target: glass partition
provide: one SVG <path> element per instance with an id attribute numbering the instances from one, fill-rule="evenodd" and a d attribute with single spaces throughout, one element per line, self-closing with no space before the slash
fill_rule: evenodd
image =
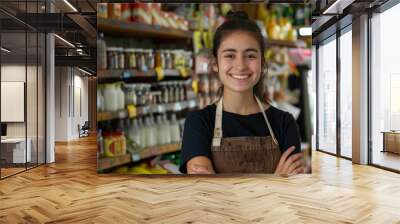
<path id="1" fill-rule="evenodd" d="M 327 152 L 336 154 L 336 106 L 336 97 L 337 93 L 336 88 L 336 38 L 335 35 L 319 46 L 318 51 L 318 106 L 317 110 L 318 116 L 318 149 Z"/>
<path id="2" fill-rule="evenodd" d="M 351 26 L 340 35 L 340 151 L 341 155 L 348 158 L 352 158 L 352 37 Z"/>

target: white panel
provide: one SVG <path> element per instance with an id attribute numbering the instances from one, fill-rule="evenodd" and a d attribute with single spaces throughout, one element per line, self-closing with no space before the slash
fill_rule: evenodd
<path id="1" fill-rule="evenodd" d="M 1 122 L 24 122 L 24 82 L 1 82 Z"/>

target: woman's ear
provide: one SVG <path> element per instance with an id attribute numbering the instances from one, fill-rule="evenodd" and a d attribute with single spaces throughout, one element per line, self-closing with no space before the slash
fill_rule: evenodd
<path id="1" fill-rule="evenodd" d="M 216 58 L 215 57 L 211 60 L 212 68 L 213 72 L 218 73 L 218 66 Z"/>

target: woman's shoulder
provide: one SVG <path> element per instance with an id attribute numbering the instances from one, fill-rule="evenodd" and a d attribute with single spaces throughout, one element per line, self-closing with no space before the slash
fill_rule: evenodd
<path id="1" fill-rule="evenodd" d="M 190 112 L 187 117 L 186 120 L 187 123 L 194 123 L 203 122 L 208 123 L 212 121 L 215 117 L 216 106 L 212 104 L 213 105 L 209 105 L 201 109 L 195 110 Z"/>
<path id="2" fill-rule="evenodd" d="M 280 122 L 286 121 L 290 121 L 294 120 L 293 116 L 290 113 L 277 108 L 271 105 L 270 106 L 266 111 L 269 118 L 270 117 L 274 122 L 274 120 Z"/>

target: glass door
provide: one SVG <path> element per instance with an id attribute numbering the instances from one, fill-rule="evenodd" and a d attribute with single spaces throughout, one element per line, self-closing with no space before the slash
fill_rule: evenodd
<path id="1" fill-rule="evenodd" d="M 371 78 L 370 119 L 371 123 L 370 128 L 370 135 L 372 143 L 371 156 L 371 162 L 375 165 L 395 170 L 400 171 L 400 72 L 399 62 L 400 42 L 400 33 L 393 27 L 398 27 L 398 21 L 400 21 L 400 3 L 381 13 L 373 15 L 371 19 Z"/>
<path id="2" fill-rule="evenodd" d="M 352 33 L 351 26 L 349 26 L 343 30 L 339 40 L 340 42 L 340 155 L 348 158 L 352 158 Z"/>
<path id="3" fill-rule="evenodd" d="M 337 93 L 336 86 L 336 76 L 337 78 L 336 69 L 336 36 L 334 35 L 323 43 L 318 48 L 318 97 L 318 106 L 317 110 L 318 116 L 318 130 L 317 149 L 323 151 L 334 154 L 336 154 L 337 142 L 336 134 L 337 130 L 336 115 L 336 97 Z"/>

